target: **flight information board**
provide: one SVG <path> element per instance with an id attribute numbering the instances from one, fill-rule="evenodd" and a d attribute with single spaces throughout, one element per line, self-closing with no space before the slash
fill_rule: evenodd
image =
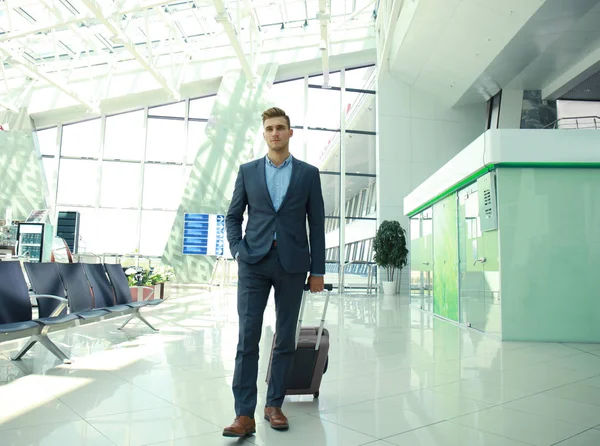
<path id="1" fill-rule="evenodd" d="M 211 214 L 184 213 L 183 255 L 200 255 L 223 256 L 225 252 L 226 235 L 225 230 L 225 215 Z"/>

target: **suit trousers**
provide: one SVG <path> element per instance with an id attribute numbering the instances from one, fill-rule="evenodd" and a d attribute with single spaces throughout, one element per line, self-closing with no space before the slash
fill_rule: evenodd
<path id="1" fill-rule="evenodd" d="M 277 250 L 274 246 L 263 259 L 255 264 L 249 264 L 240 259 L 238 263 L 238 300 L 239 334 L 232 388 L 234 396 L 236 416 L 248 416 L 253 418 L 257 402 L 257 389 L 259 346 L 262 330 L 263 316 L 272 286 L 274 290 L 276 317 L 276 344 L 273 350 L 270 381 L 268 387 L 266 406 L 273 407 L 281 407 L 285 397 L 288 376 L 293 362 L 295 351 L 295 334 L 304 285 L 306 281 L 307 273 L 291 274 L 285 271 L 280 263 Z"/>

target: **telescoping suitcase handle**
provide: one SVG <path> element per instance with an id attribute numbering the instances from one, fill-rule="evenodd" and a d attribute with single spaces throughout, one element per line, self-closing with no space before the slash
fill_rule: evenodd
<path id="1" fill-rule="evenodd" d="M 333 284 L 325 284 L 323 289 L 327 291 L 325 301 L 323 312 L 320 323 L 317 337 L 317 341 L 315 345 L 315 350 L 318 350 L 320 345 L 328 306 L 330 294 L 333 288 Z M 304 309 L 306 300 L 306 292 L 310 291 L 310 287 L 307 283 L 304 287 L 304 291 L 302 299 L 300 311 L 298 321 L 296 335 L 296 349 L 298 344 L 300 335 L 303 318 Z"/>

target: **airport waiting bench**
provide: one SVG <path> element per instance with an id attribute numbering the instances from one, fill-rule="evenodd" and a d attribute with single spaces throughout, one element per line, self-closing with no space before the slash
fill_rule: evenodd
<path id="1" fill-rule="evenodd" d="M 133 301 L 127 278 L 121 266 L 117 264 L 49 263 L 23 263 L 33 294 L 30 293 L 20 262 L 0 262 L 0 343 L 30 337 L 22 348 L 11 360 L 19 360 L 35 343 L 39 342 L 64 363 L 70 363 L 68 356 L 53 342 L 48 338 L 48 333 L 72 327 L 116 317 L 129 316 L 119 329 L 123 328 L 134 318 L 141 320 L 154 331 L 158 331 L 139 313 L 142 308 L 159 305 L 163 300 L 153 300 Z M 38 305 L 38 318 L 33 319 L 31 298 L 36 298 Z"/>

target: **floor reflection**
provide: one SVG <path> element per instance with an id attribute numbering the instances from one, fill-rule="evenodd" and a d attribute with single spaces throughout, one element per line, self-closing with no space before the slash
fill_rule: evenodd
<path id="1" fill-rule="evenodd" d="M 437 319 L 409 304 L 408 297 L 352 293 L 341 295 L 332 294 L 326 323 L 331 339 L 329 366 L 317 401 L 310 396 L 288 397 L 284 409 L 293 427 L 285 434 L 273 432 L 258 415 L 257 434 L 244 443 L 262 445 L 361 445 L 383 440 L 380 444 L 554 444 L 600 425 L 600 345 L 504 343 L 478 332 Z M 117 330 L 119 320 L 111 320 L 50 334 L 51 338 L 73 357 L 73 365 L 63 365 L 38 345 L 18 363 L 7 359 L 24 341 L 0 344 L 0 445 L 160 445 L 233 444 L 219 433 L 234 418 L 231 387 L 237 338 L 237 324 L 235 288 L 215 291 L 181 291 L 148 314 L 149 320 L 161 330 L 153 334 L 141 323 L 132 324 L 124 331 Z M 259 366 L 259 410 L 267 394 L 265 379 L 275 323 L 272 299 L 265 314 Z M 317 325 L 324 305 L 323 296 L 312 295 L 306 305 L 305 325 Z M 545 443 L 538 442 L 531 429 L 543 429 Z M 581 441 L 595 438 L 587 432 Z"/>

